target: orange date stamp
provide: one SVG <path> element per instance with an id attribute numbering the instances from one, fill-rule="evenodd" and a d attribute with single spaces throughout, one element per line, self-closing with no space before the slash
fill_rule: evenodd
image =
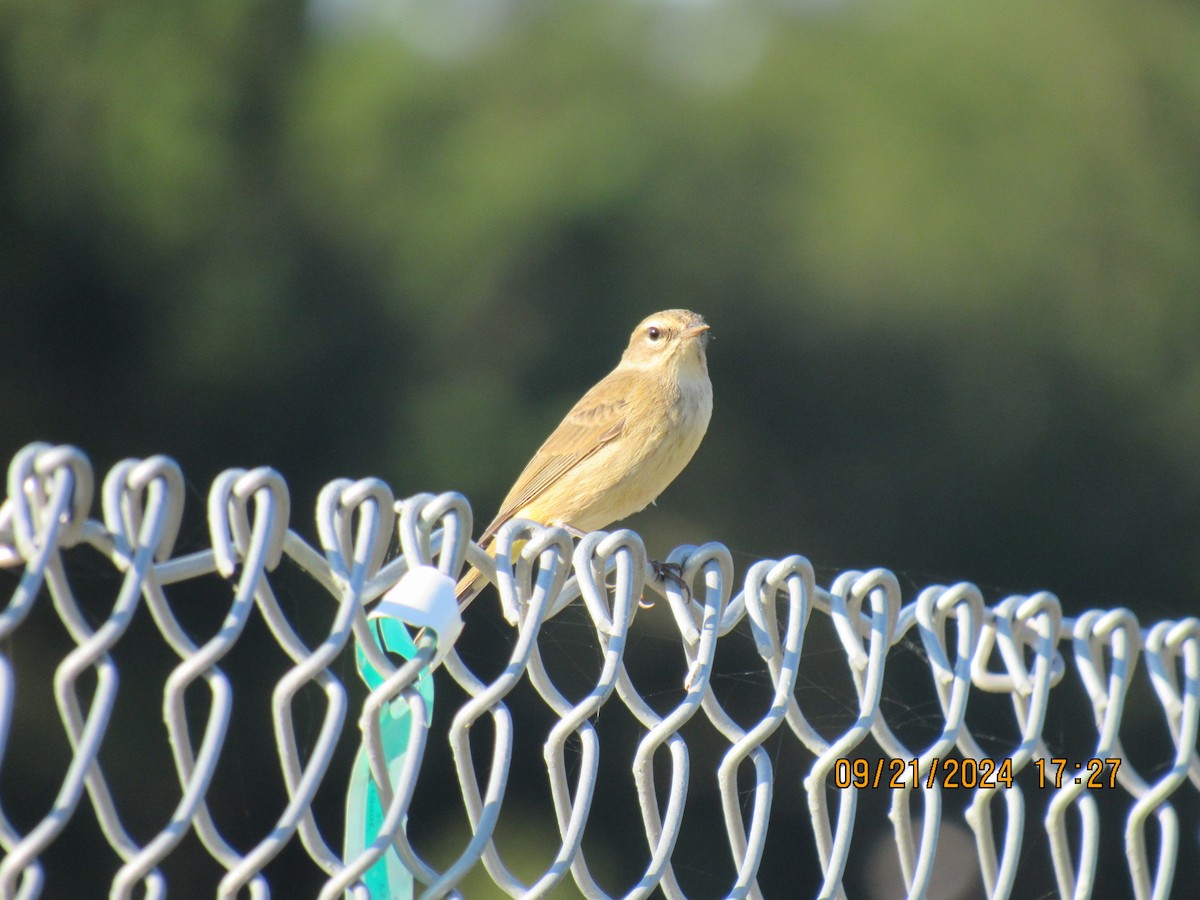
<path id="1" fill-rule="evenodd" d="M 1091 758 L 1081 762 L 1072 762 L 1064 758 L 1052 757 L 1048 759 L 1035 759 L 1032 764 L 1037 772 L 1039 787 L 1061 789 L 1064 783 L 1082 786 L 1090 790 L 1103 788 L 1114 789 L 1117 785 L 1117 772 L 1121 763 L 1121 758 Z"/>
<path id="2" fill-rule="evenodd" d="M 934 757 L 923 763 L 918 759 L 894 759 L 838 758 L 834 765 L 834 785 L 838 788 L 883 788 L 900 789 L 912 786 L 931 788 L 938 784 L 943 788 L 972 790 L 983 789 L 1012 788 L 1014 779 L 1012 759 Z M 1092 758 L 1079 762 L 1072 762 L 1064 758 L 1032 759 L 1038 787 L 1058 789 L 1073 783 L 1091 790 L 1116 787 L 1121 758 Z"/>
<path id="3" fill-rule="evenodd" d="M 966 757 L 960 760 L 952 757 L 933 757 L 923 765 L 921 760 L 896 758 L 878 760 L 839 758 L 834 763 L 834 785 L 839 788 L 886 788 L 899 789 L 915 785 L 930 788 L 939 783 L 945 789 L 995 789 L 1001 787 L 1011 788 L 1013 781 L 1012 759 L 1008 758 L 999 759 Z"/>

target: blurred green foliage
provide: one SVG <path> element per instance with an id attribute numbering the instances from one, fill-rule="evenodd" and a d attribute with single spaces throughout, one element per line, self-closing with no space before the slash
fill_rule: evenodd
<path id="1" fill-rule="evenodd" d="M 96 4 L 7 0 L 0 8 L 0 285 L 5 307 L 0 404 L 5 453 L 34 438 L 77 441 L 103 466 L 128 453 L 174 453 L 199 485 L 225 465 L 269 463 L 283 470 L 304 501 L 336 474 L 381 474 L 401 491 L 463 489 L 486 518 L 528 455 L 575 397 L 614 364 L 629 328 L 648 311 L 677 304 L 699 309 L 713 322 L 717 414 L 703 452 L 656 512 L 635 521 L 654 539 L 722 539 L 750 555 L 802 549 L 830 566 L 875 563 L 1017 587 L 1056 586 L 1077 606 L 1196 591 L 1200 428 L 1200 169 L 1200 13 L 1193 4 L 909 2 L 793 5 L 468 3 L 446 7 L 326 0 L 306 10 L 287 3 Z"/>
<path id="2" fill-rule="evenodd" d="M 762 3 L 478 3 L 286 2 L 0 0 L 0 454 L 37 439 L 78 443 L 102 470 L 124 456 L 164 452 L 179 458 L 199 496 L 222 467 L 267 464 L 282 470 L 302 511 L 332 476 L 381 475 L 400 493 L 460 489 L 487 520 L 520 467 L 573 401 L 615 363 L 633 324 L 653 309 L 686 305 L 709 318 L 716 412 L 702 451 L 657 507 L 631 521 L 660 556 L 677 542 L 726 541 L 743 564 L 759 556 L 803 551 L 824 570 L 887 564 L 917 583 L 966 577 L 999 592 L 1052 588 L 1068 610 L 1127 604 L 1147 619 L 1195 613 L 1200 570 L 1200 6 L 1183 0 L 1056 0 Z"/>

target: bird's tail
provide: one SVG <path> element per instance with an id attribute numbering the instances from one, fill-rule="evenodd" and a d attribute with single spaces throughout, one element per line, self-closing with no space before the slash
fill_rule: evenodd
<path id="1" fill-rule="evenodd" d="M 474 567 L 470 567 L 466 573 L 460 580 L 456 586 L 456 598 L 458 602 L 459 611 L 462 612 L 483 590 L 489 582 L 480 571 Z"/>
<path id="2" fill-rule="evenodd" d="M 456 596 L 460 613 L 486 588 L 489 582 L 485 575 L 478 569 L 470 565 L 456 586 Z M 494 539 L 494 535 L 486 534 L 478 546 L 494 558 L 496 552 Z"/>
<path id="3" fill-rule="evenodd" d="M 471 565 L 456 585 L 456 596 L 460 613 L 488 586 L 489 581 L 483 573 Z M 488 536 L 480 543 L 480 547 L 494 559 L 496 551 L 494 537 Z M 521 540 L 514 543 L 513 548 L 515 553 L 519 553 L 525 544 L 526 540 Z"/>

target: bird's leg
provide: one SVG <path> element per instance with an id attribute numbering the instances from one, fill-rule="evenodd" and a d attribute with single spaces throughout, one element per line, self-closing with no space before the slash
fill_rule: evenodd
<path id="1" fill-rule="evenodd" d="M 650 559 L 649 564 L 653 571 L 656 580 L 664 583 L 668 581 L 672 582 L 680 588 L 686 601 L 690 602 L 692 598 L 690 588 L 683 577 L 683 566 L 679 563 L 664 562 Z M 641 605 L 645 608 L 654 604 L 647 604 L 643 601 Z"/>
<path id="2" fill-rule="evenodd" d="M 690 602 L 692 598 L 690 588 L 682 576 L 683 568 L 681 564 L 650 560 L 649 563 L 656 579 L 661 582 L 672 581 L 681 589 L 686 601 Z M 555 522 L 577 539 L 581 539 L 588 533 L 565 523 Z M 648 608 L 654 605 L 653 601 L 647 602 L 643 597 L 638 604 L 643 608 Z M 611 589 L 614 585 L 606 582 L 606 587 Z"/>

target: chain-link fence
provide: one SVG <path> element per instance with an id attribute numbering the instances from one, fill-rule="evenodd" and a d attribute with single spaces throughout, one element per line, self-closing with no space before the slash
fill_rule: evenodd
<path id="1" fill-rule="evenodd" d="M 331 481 L 318 496 L 314 545 L 297 534 L 286 482 L 272 469 L 228 470 L 212 483 L 203 520 L 184 515 L 188 487 L 177 465 L 165 456 L 116 464 L 100 485 L 100 519 L 91 519 L 95 481 L 89 460 L 75 448 L 33 444 L 12 459 L 0 519 L 0 570 L 12 592 L 0 619 L 0 896 L 153 896 L 572 896 L 1181 897 L 1198 876 L 1200 624 L 1194 617 L 1142 627 L 1128 609 L 1091 610 L 1069 619 L 1049 592 L 988 601 L 968 582 L 908 591 L 889 570 L 841 572 L 823 589 L 805 557 L 753 561 L 737 579 L 730 551 L 719 543 L 674 550 L 679 578 L 656 575 L 638 535 L 625 530 L 573 539 L 563 530 L 518 521 L 500 532 L 496 562 L 471 544 L 471 509 L 459 494 L 419 495 L 397 504 L 381 480 Z M 445 650 L 432 629 L 398 630 L 373 604 L 411 570 L 457 575 L 471 562 L 498 586 L 471 606 L 459 639 L 431 675 L 429 664 Z"/>

